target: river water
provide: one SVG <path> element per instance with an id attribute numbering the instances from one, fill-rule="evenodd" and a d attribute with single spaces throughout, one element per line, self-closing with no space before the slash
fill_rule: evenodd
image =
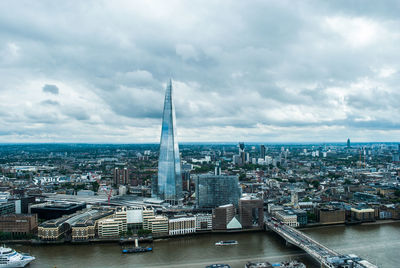
<path id="1" fill-rule="evenodd" d="M 205 234 L 157 241 L 153 243 L 154 252 L 135 254 L 121 254 L 121 246 L 116 244 L 60 245 L 33 246 L 19 245 L 12 245 L 16 250 L 30 253 L 37 258 L 29 267 L 55 267 L 59 268 L 86 267 L 203 267 L 209 264 L 216 263 L 226 263 L 234 267 L 243 267 L 248 260 L 267 260 L 271 262 L 276 262 L 293 259 L 300 260 L 309 267 L 320 267 L 315 261 L 301 250 L 295 247 L 287 247 L 284 241 L 274 233 L 268 232 L 250 232 L 246 233 L 216 234 Z M 337 226 L 304 229 L 303 231 L 321 243 L 341 253 L 353 253 L 366 259 L 380 267 L 400 267 L 400 222 L 377 225 Z M 215 246 L 215 242 L 221 240 L 232 240 L 237 240 L 240 245 L 219 247 Z"/>

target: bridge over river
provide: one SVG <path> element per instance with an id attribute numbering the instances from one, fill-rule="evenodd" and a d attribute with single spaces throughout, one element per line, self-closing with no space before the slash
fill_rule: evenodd
<path id="1" fill-rule="evenodd" d="M 287 243 L 294 245 L 302 249 L 306 252 L 321 264 L 321 267 L 338 268 L 377 268 L 377 266 L 353 254 L 341 254 L 321 244 L 313 239 L 302 232 L 296 229 L 271 218 L 267 218 L 265 222 L 265 228 L 272 231 L 276 233 L 284 239 L 285 239 Z"/>

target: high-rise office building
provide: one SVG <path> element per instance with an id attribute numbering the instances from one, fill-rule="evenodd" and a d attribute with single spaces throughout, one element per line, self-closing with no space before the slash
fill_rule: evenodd
<path id="1" fill-rule="evenodd" d="M 239 148 L 239 165 L 242 165 L 246 163 L 246 159 L 245 146 L 243 142 L 240 142 L 238 146 Z"/>
<path id="2" fill-rule="evenodd" d="M 213 174 L 217 175 L 221 175 L 221 170 L 220 163 L 218 160 L 216 163 L 215 169 L 215 173 Z"/>
<path id="3" fill-rule="evenodd" d="M 260 145 L 260 158 L 265 159 L 265 155 L 266 151 L 265 145 Z"/>
<path id="4" fill-rule="evenodd" d="M 214 208 L 218 206 L 229 204 L 234 204 L 237 208 L 238 203 L 241 193 L 240 188 L 238 182 L 238 176 L 216 175 L 199 175 L 196 179 L 196 204 L 198 208 Z"/>
<path id="5" fill-rule="evenodd" d="M 129 179 L 129 170 L 126 168 L 115 168 L 114 170 L 114 174 L 113 178 L 114 180 L 114 184 L 117 186 L 121 185 L 125 185 L 130 184 Z"/>
<path id="6" fill-rule="evenodd" d="M 177 140 L 175 109 L 172 96 L 172 83 L 171 79 L 168 85 L 167 85 L 165 97 L 161 135 L 159 160 L 158 167 L 157 192 L 158 197 L 172 204 L 178 204 L 181 199 L 182 193 L 182 184 L 181 167 L 178 142 Z"/>
<path id="7" fill-rule="evenodd" d="M 351 147 L 350 140 L 348 137 L 347 142 L 347 148 L 350 148 Z"/>

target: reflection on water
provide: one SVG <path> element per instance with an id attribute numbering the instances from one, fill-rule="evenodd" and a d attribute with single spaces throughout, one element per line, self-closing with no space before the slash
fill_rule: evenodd
<path id="1" fill-rule="evenodd" d="M 248 260 L 267 260 L 271 262 L 275 262 L 292 259 L 303 261 L 308 267 L 320 267 L 317 263 L 301 250 L 295 247 L 287 247 L 285 242 L 276 234 L 269 232 L 254 232 L 252 233 L 218 234 L 207 234 L 157 241 L 153 242 L 154 251 L 149 253 L 131 254 L 122 254 L 120 245 L 114 244 L 60 245 L 35 246 L 13 245 L 15 249 L 24 252 L 29 252 L 38 259 L 29 266 L 33 268 L 52 267 L 62 268 L 83 267 L 204 267 L 209 264 L 216 263 L 227 263 L 234 267 L 243 267 Z M 375 263 L 382 267 L 398 267 L 398 257 L 400 245 L 400 223 L 379 225 L 337 226 L 308 229 L 302 231 L 329 247 L 341 253 L 354 253 Z M 240 245 L 219 247 L 215 246 L 215 241 L 235 239 Z"/>

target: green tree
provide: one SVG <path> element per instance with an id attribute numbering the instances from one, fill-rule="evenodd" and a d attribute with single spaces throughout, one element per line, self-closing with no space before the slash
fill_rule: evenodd
<path id="1" fill-rule="evenodd" d="M 313 188 L 318 188 L 320 184 L 320 182 L 316 180 L 314 180 L 310 183 L 315 187 Z"/>
<path id="2" fill-rule="evenodd" d="M 94 182 L 92 182 L 92 187 L 94 192 L 98 192 L 99 187 L 99 183 L 96 181 Z"/>
<path id="3" fill-rule="evenodd" d="M 309 223 L 310 222 L 316 222 L 316 217 L 315 213 L 313 213 L 309 211 L 307 211 L 307 215 Z"/>
<path id="4" fill-rule="evenodd" d="M 139 229 L 138 231 L 138 235 L 142 235 L 151 234 L 152 233 L 151 230 Z"/>
<path id="5" fill-rule="evenodd" d="M 394 193 L 396 197 L 400 197 L 400 190 L 395 190 L 395 192 Z"/>

